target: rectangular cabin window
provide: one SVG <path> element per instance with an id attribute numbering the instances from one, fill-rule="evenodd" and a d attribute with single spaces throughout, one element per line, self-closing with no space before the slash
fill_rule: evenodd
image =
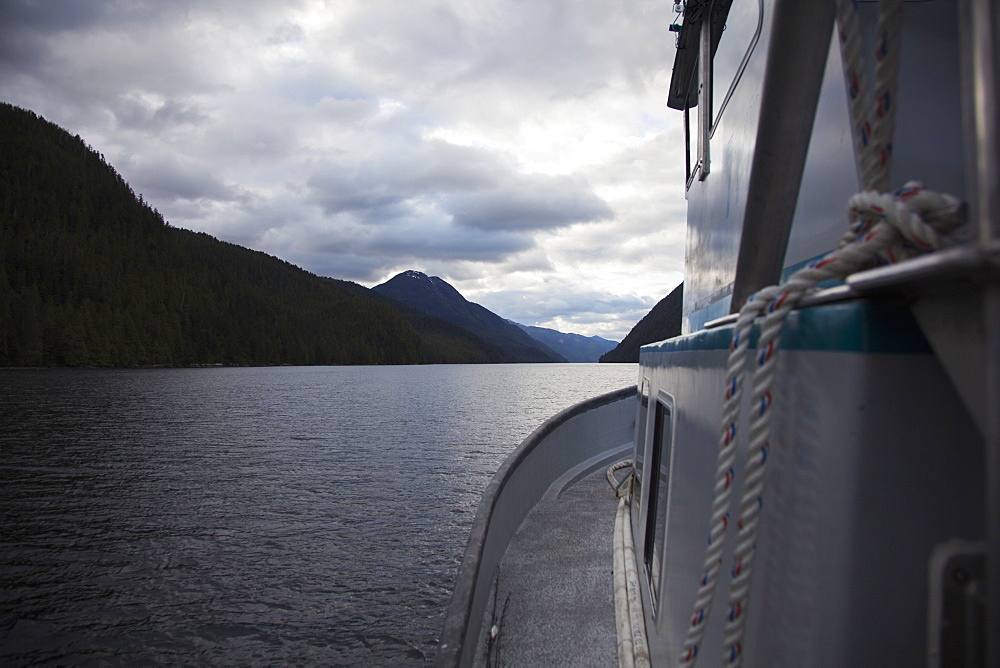
<path id="1" fill-rule="evenodd" d="M 688 190 L 696 180 L 704 181 L 711 171 L 711 138 L 759 39 L 763 22 L 763 0 L 699 0 L 685 3 L 683 25 L 671 25 L 671 30 L 677 33 L 675 58 L 667 105 L 684 112 L 685 156 Z M 690 110 L 697 106 L 697 119 L 690 119 Z M 692 157 L 692 137 L 696 134 L 695 150 Z"/>
<path id="2" fill-rule="evenodd" d="M 699 75 L 698 102 L 699 106 L 698 139 L 698 179 L 704 181 L 711 171 L 710 142 L 712 121 L 713 73 L 712 26 L 710 21 L 702 21 L 699 44 Z"/>
<path id="3" fill-rule="evenodd" d="M 763 0 L 741 0 L 728 5 L 718 1 L 713 3 L 713 11 L 726 11 L 721 36 L 714 36 L 717 45 L 713 55 L 712 73 L 712 115 L 710 121 L 712 134 L 714 134 L 720 119 L 742 75 L 759 40 L 763 24 Z"/>
<path id="4" fill-rule="evenodd" d="M 649 382 L 648 378 L 643 378 L 640 389 L 635 432 L 633 463 L 633 485 L 631 511 L 633 527 L 639 527 L 640 500 L 642 496 L 642 481 L 646 442 L 646 430 L 649 402 Z"/>
<path id="5" fill-rule="evenodd" d="M 653 429 L 652 451 L 650 457 L 648 503 L 643 554 L 654 610 L 659 596 L 665 542 L 670 466 L 672 455 L 672 430 L 673 401 L 670 397 L 661 396 L 656 401 Z"/>

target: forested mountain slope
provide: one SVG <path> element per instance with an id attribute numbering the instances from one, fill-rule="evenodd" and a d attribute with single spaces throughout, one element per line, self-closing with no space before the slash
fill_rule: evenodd
<path id="1" fill-rule="evenodd" d="M 683 299 L 683 282 L 653 307 L 649 313 L 640 320 L 618 346 L 601 356 L 600 362 L 639 362 L 639 349 L 644 345 L 678 336 L 681 330 Z"/>
<path id="2" fill-rule="evenodd" d="M 428 315 L 445 320 L 471 332 L 481 339 L 500 350 L 505 362 L 566 362 L 565 358 L 534 339 L 518 327 L 478 304 L 468 301 L 451 285 L 439 277 L 431 277 L 421 272 L 411 270 L 398 274 L 384 283 L 373 287 L 374 291 Z"/>
<path id="3" fill-rule="evenodd" d="M 162 216 L 139 198 L 117 172 L 80 139 L 28 111 L 0 103 L 0 365 L 378 364 L 423 362 L 433 358 L 412 326 L 391 305 L 349 291 L 272 256 L 219 241 L 209 235 L 170 227 Z"/>
<path id="4" fill-rule="evenodd" d="M 353 282 L 333 278 L 327 279 L 350 293 L 367 296 L 387 303 L 400 313 L 417 333 L 424 348 L 425 362 L 435 364 L 468 363 L 503 363 L 506 358 L 502 351 L 469 331 L 442 318 L 429 315 L 404 303 Z"/>

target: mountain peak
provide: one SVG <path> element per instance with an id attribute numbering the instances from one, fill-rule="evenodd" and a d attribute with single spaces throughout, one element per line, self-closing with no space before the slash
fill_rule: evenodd
<path id="1" fill-rule="evenodd" d="M 410 302 L 414 299 L 421 300 L 431 296 L 437 301 L 446 302 L 466 302 L 465 298 L 451 285 L 439 277 L 431 276 L 416 270 L 408 270 L 398 274 L 379 286 L 372 288 L 376 291 L 392 297 L 426 312 L 426 310 Z"/>
<path id="2" fill-rule="evenodd" d="M 399 278 L 422 282 L 433 286 L 444 287 L 454 290 L 453 286 L 443 279 L 437 276 L 430 276 L 418 270 L 408 270 L 398 274 L 395 278 Z"/>
<path id="3" fill-rule="evenodd" d="M 429 279 L 428 275 L 419 271 L 415 270 L 408 270 L 398 275 L 406 278 L 418 280 L 427 280 Z"/>
<path id="4" fill-rule="evenodd" d="M 563 357 L 531 337 L 516 326 L 509 323 L 480 305 L 470 302 L 446 281 L 438 277 L 430 277 L 418 271 L 410 270 L 395 276 L 372 290 L 424 313 L 447 321 L 471 332 L 486 342 L 496 346 L 504 353 L 506 362 L 550 362 L 565 361 Z"/>

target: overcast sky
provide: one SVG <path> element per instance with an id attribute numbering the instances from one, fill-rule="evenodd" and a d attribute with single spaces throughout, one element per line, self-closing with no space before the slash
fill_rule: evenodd
<path id="1" fill-rule="evenodd" d="M 664 0 L 329 0 L 1 0 L 0 5 L 0 100 L 32 110 L 91 143 L 174 226 L 196 230 L 280 257 L 317 274 L 375 285 L 408 268 L 443 277 L 471 300 L 517 322 L 618 339 L 682 279 L 685 213 L 681 117 L 664 105 L 673 57 L 672 3 Z"/>

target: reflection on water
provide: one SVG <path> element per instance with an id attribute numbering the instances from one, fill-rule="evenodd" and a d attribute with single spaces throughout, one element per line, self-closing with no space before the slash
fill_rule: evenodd
<path id="1" fill-rule="evenodd" d="M 433 657 L 451 586 L 482 489 L 506 454 L 540 422 L 573 402 L 636 382 L 635 365 L 494 365 L 463 366 L 120 370 L 0 370 L 0 663 L 315 663 L 420 664 Z"/>

